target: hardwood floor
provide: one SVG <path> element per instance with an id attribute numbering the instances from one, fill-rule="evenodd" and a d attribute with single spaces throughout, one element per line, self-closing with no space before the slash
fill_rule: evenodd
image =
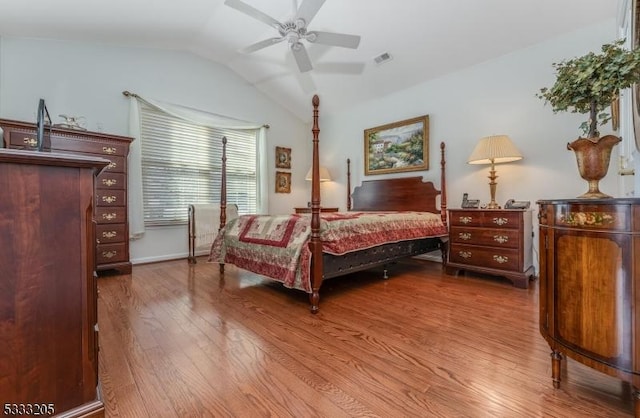
<path id="1" fill-rule="evenodd" d="M 391 279 L 383 280 L 378 270 L 325 281 L 321 292 L 320 313 L 310 315 L 307 295 L 227 265 L 224 281 L 219 280 L 218 266 L 200 258 L 195 266 L 181 260 L 133 267 L 132 275 L 99 277 L 100 378 L 108 417 L 352 417 L 632 417 L 630 386 L 569 359 L 563 362 L 561 389 L 552 389 L 550 349 L 538 331 L 537 281 L 527 290 L 514 288 L 507 280 L 470 274 L 458 277 L 444 276 L 438 263 L 412 260 L 391 267 Z"/>

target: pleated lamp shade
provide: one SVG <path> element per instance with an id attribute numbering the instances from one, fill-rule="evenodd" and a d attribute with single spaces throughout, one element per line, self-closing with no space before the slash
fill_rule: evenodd
<path id="1" fill-rule="evenodd" d="M 329 172 L 327 168 L 323 166 L 320 166 L 319 168 L 320 182 L 325 182 L 330 181 L 332 180 Z M 312 168 L 310 168 L 305 177 L 305 180 L 310 181 L 312 180 Z"/>
<path id="2" fill-rule="evenodd" d="M 468 160 L 468 164 L 479 164 L 504 163 L 519 160 L 523 158 L 522 154 L 520 153 L 507 135 L 494 135 L 482 138 L 476 146 Z"/>

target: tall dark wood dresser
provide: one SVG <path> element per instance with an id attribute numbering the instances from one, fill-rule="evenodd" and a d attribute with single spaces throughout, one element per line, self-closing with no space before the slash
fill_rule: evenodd
<path id="1" fill-rule="evenodd" d="M 50 136 L 51 150 L 56 152 L 105 158 L 109 160 L 109 166 L 97 177 L 96 184 L 97 188 L 95 210 L 97 226 L 97 234 L 95 243 L 97 272 L 115 270 L 125 274 L 132 272 L 129 254 L 128 215 L 127 206 L 127 158 L 132 138 L 95 132 L 54 127 L 45 131 Z M 5 148 L 32 150 L 37 149 L 36 125 L 31 123 L 0 119 L 0 127 L 4 131 L 3 136 Z"/>
<path id="2" fill-rule="evenodd" d="M 538 200 L 540 230 L 539 239 L 540 257 L 539 320 L 541 333 L 551 347 L 553 386 L 560 387 L 561 359 L 566 355 L 592 368 L 631 383 L 634 388 L 635 416 L 640 418 L 640 334 L 638 330 L 640 319 L 640 198 L 630 199 L 588 199 Z"/>
<path id="3" fill-rule="evenodd" d="M 98 388 L 97 292 L 94 265 L 95 224 L 93 220 L 95 178 L 97 173 L 109 164 L 108 160 L 92 157 L 43 152 L 0 149 L 0 277 L 0 395 L 4 416 L 31 416 L 104 417 L 104 408 Z"/>

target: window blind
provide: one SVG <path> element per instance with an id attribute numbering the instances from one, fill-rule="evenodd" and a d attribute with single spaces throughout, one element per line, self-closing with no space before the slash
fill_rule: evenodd
<path id="1" fill-rule="evenodd" d="M 227 136 L 227 203 L 236 203 L 240 214 L 257 213 L 257 130 L 232 130 L 199 126 L 170 115 L 154 107 L 141 103 L 140 109 L 143 198 L 145 226 L 171 225 L 186 223 L 188 215 L 187 208 L 189 204 L 219 203 L 220 199 L 222 155 L 222 137 Z"/>

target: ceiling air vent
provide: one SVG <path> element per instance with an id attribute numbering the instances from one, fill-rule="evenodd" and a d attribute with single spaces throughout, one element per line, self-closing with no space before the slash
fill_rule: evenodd
<path id="1" fill-rule="evenodd" d="M 391 60 L 392 58 L 392 56 L 387 52 L 385 52 L 379 55 L 374 58 L 374 62 L 378 65 L 382 64 Z"/>

